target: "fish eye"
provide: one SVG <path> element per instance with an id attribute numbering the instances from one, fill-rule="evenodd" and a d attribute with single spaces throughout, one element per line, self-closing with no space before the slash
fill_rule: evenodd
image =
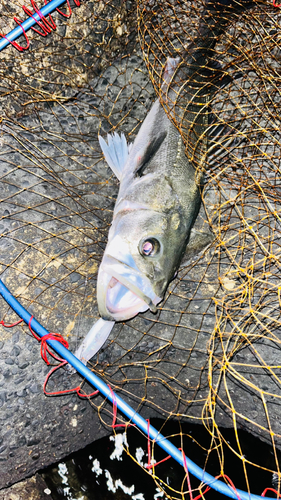
<path id="1" fill-rule="evenodd" d="M 160 250 L 160 243 L 157 239 L 153 238 L 147 238 L 149 239 L 142 240 L 139 246 L 139 251 L 141 255 L 145 257 L 152 256 L 156 255 Z"/>

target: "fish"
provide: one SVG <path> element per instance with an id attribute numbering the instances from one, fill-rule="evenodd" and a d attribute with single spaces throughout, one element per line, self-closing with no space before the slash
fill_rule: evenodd
<path id="1" fill-rule="evenodd" d="M 187 246 L 193 224 L 199 211 L 201 200 L 200 191 L 202 175 L 196 177 L 196 170 L 185 154 L 185 148 L 181 135 L 166 113 L 158 98 L 154 104 L 144 121 L 132 146 L 128 146 L 124 134 L 108 135 L 108 143 L 100 136 L 99 141 L 106 160 L 120 181 L 119 191 L 114 210 L 112 223 L 108 235 L 108 241 L 98 273 L 97 292 L 97 299 L 100 317 L 107 321 L 125 321 L 148 309 L 155 312 L 176 272 Z M 167 62 L 171 66 L 175 64 L 175 60 Z"/>
<path id="2" fill-rule="evenodd" d="M 99 143 L 106 161 L 120 183 L 107 243 L 98 272 L 97 289 L 97 300 L 100 317 L 99 324 L 89 332 L 83 349 L 78 353 L 83 362 L 90 358 L 107 338 L 115 323 L 128 320 L 148 310 L 155 313 L 178 269 L 191 239 L 193 226 L 200 208 L 204 166 L 208 153 L 207 131 L 211 128 L 208 122 L 209 103 L 218 89 L 229 83 L 229 76 L 224 74 L 214 57 L 214 47 L 229 22 L 233 2 L 222 0 L 216 3 L 206 0 L 205 13 L 194 42 L 180 56 L 167 58 L 162 77 L 163 81 L 160 94 L 143 122 L 133 143 L 128 145 L 124 133 L 107 134 L 107 141 L 99 135 Z M 214 22 L 213 13 L 224 13 L 220 22 Z M 242 10 L 243 5 L 237 4 L 237 13 Z M 246 9 L 252 2 L 245 2 Z M 226 4 L 232 6 L 227 11 Z"/>
<path id="3" fill-rule="evenodd" d="M 209 40 L 202 27 L 200 39 L 193 43 L 181 57 L 168 57 L 163 72 L 163 81 L 159 98 L 154 103 L 142 124 L 133 143 L 128 144 L 124 135 L 116 132 L 107 135 L 107 143 L 103 137 L 99 136 L 99 143 L 107 163 L 120 182 L 118 194 L 108 235 L 108 240 L 98 272 L 97 289 L 97 300 L 100 317 L 107 321 L 125 321 L 149 309 L 155 313 L 158 305 L 163 299 L 168 286 L 176 274 L 189 242 L 192 229 L 200 208 L 204 166 L 208 152 L 208 141 L 206 132 L 208 127 L 209 102 L 218 88 L 218 78 L 221 85 L 225 85 L 224 75 L 213 56 L 214 39 Z M 188 138 L 186 147 L 178 124 L 182 125 Z"/>

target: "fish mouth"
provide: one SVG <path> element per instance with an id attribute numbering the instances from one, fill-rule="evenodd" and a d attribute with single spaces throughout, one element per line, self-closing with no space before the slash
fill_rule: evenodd
<path id="1" fill-rule="evenodd" d="M 156 313 L 156 306 L 162 299 L 153 292 L 150 281 L 135 268 L 130 267 L 125 263 L 113 257 L 107 255 L 103 260 L 99 270 L 97 290 L 97 297 L 100 316 L 104 319 L 114 321 L 124 321 L 134 317 L 140 312 L 144 312 L 149 309 Z"/>

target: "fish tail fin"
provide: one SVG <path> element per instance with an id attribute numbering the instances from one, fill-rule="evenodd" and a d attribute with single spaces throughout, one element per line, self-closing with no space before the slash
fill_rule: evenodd
<path id="1" fill-rule="evenodd" d="M 120 136 L 115 131 L 112 135 L 110 134 L 107 135 L 108 143 L 100 136 L 98 137 L 100 146 L 104 155 L 106 161 L 118 179 L 120 180 L 122 173 L 124 167 L 127 160 L 129 154 L 129 150 L 130 146 L 128 146 L 126 139 L 122 132 Z"/>
<path id="2" fill-rule="evenodd" d="M 163 82 L 161 88 L 162 91 L 165 92 L 167 91 L 168 87 L 173 75 L 174 74 L 180 60 L 180 57 L 173 58 L 168 56 L 165 66 L 163 74 Z"/>
<path id="3" fill-rule="evenodd" d="M 82 363 L 86 365 L 89 360 L 98 352 L 103 345 L 107 339 L 115 323 L 114 321 L 107 321 L 100 318 L 92 327 L 74 354 Z M 71 373 L 75 373 L 75 368 L 68 366 L 67 370 Z"/>

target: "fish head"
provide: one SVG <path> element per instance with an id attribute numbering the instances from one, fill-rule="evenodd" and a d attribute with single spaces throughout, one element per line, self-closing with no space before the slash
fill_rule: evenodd
<path id="1" fill-rule="evenodd" d="M 163 298 L 168 285 L 173 278 L 178 267 L 182 254 L 182 250 L 186 244 L 186 230 L 183 226 L 179 212 L 175 211 L 167 214 L 148 209 L 120 210 L 114 218 L 109 234 L 108 241 L 99 270 L 97 289 L 97 297 L 100 316 L 105 320 L 123 321 L 149 309 L 156 313 L 156 306 Z"/>

